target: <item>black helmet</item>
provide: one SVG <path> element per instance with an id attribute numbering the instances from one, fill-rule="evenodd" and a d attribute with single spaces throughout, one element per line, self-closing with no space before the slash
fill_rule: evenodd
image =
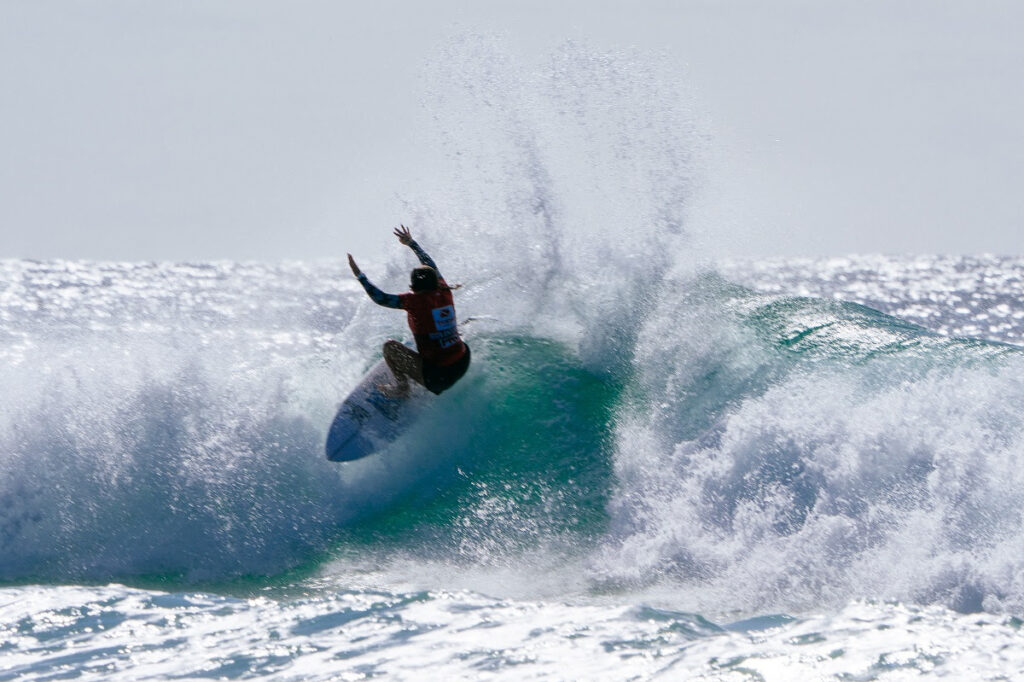
<path id="1" fill-rule="evenodd" d="M 436 270 L 428 266 L 423 265 L 417 267 L 412 270 L 410 288 L 415 292 L 431 291 L 438 288 L 438 278 Z"/>

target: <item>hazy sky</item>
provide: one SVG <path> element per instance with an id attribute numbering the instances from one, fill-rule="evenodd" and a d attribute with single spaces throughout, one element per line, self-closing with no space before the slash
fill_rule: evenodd
<path id="1" fill-rule="evenodd" d="M 378 2 L 207 0 L 189 2 L 1 0 L 0 10 L 0 257 L 123 259 L 249 259 L 312 258 L 379 249 L 390 227 L 404 218 L 398 197 L 431 173 L 431 160 L 415 138 L 422 66 L 449 37 L 467 31 L 497 32 L 526 61 L 540 59 L 569 38 L 600 50 L 638 48 L 674 61 L 706 114 L 716 165 L 706 220 L 720 218 L 744 233 L 743 254 L 948 253 L 1024 253 L 1024 3 L 1014 1 L 796 0 L 493 2 Z"/>

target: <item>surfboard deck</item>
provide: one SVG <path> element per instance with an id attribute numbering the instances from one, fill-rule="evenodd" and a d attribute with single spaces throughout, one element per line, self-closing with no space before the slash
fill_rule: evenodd
<path id="1" fill-rule="evenodd" d="M 387 396 L 378 387 L 382 385 L 391 385 L 396 380 L 382 358 L 365 375 L 340 406 L 329 431 L 325 448 L 327 460 L 340 462 L 360 459 L 376 452 L 397 438 L 410 423 L 430 398 L 429 392 L 413 383 L 408 396 L 398 397 Z"/>

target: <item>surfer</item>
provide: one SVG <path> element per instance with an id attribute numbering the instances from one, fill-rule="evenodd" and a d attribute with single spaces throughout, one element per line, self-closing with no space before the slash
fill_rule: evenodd
<path id="1" fill-rule="evenodd" d="M 383 346 L 383 357 L 398 382 L 395 386 L 383 387 L 386 392 L 396 397 L 408 395 L 410 379 L 423 386 L 436 395 L 451 387 L 464 375 L 470 364 L 470 350 L 458 333 L 452 290 L 441 275 L 435 263 L 412 237 L 409 229 L 402 225 L 393 231 L 400 243 L 411 248 L 422 264 L 411 271 L 410 293 L 388 294 L 377 288 L 358 267 L 352 256 L 348 254 L 349 266 L 371 299 L 380 306 L 406 310 L 408 322 L 416 344 L 416 351 L 393 339 L 386 341 Z"/>

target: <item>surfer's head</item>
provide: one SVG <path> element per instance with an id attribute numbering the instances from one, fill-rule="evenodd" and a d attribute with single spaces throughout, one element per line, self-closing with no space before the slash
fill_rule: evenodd
<path id="1" fill-rule="evenodd" d="M 431 291 L 438 288 L 438 278 L 436 270 L 428 266 L 423 265 L 412 269 L 410 286 L 413 292 L 418 292 Z"/>

